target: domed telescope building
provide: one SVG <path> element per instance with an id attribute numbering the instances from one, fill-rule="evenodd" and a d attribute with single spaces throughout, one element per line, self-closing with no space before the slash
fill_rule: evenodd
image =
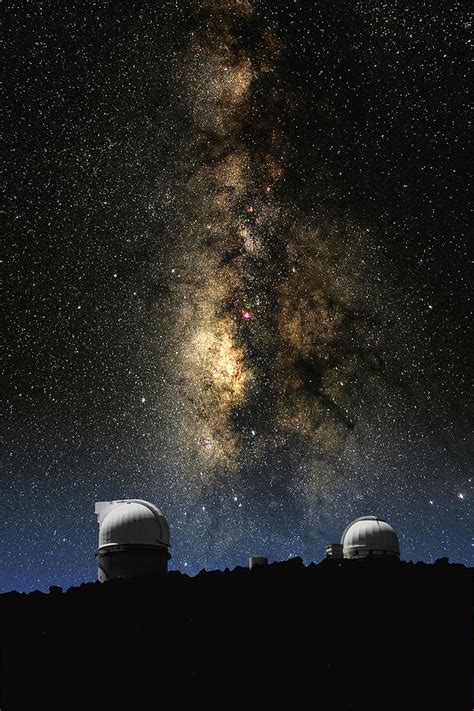
<path id="1" fill-rule="evenodd" d="M 168 522 L 160 510 L 149 502 L 138 499 L 129 499 L 101 502 L 96 502 L 95 507 L 99 528 L 99 545 L 96 555 L 98 563 L 98 581 L 103 582 L 115 578 L 129 578 L 147 576 L 167 572 L 169 559 L 170 535 Z"/>
<path id="2" fill-rule="evenodd" d="M 326 547 L 326 557 L 352 559 L 372 557 L 383 557 L 388 556 L 400 559 L 400 550 L 398 538 L 396 532 L 388 523 L 378 516 L 364 516 L 354 520 L 347 526 L 342 535 L 340 544 L 331 544 Z"/>

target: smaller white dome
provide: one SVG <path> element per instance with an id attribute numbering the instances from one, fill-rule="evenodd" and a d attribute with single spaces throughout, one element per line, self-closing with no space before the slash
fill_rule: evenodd
<path id="1" fill-rule="evenodd" d="M 345 530 L 340 541 L 343 546 L 343 554 L 345 558 L 364 557 L 371 555 L 388 555 L 400 557 L 400 549 L 397 535 L 393 528 L 384 520 L 375 516 L 367 516 L 356 519 Z"/>
<path id="2" fill-rule="evenodd" d="M 141 500 L 120 500 L 122 501 L 97 502 L 95 509 L 100 527 L 99 534 L 99 549 L 109 548 L 119 545 L 141 545 L 162 547 L 169 546 L 170 538 L 168 523 L 159 509 L 151 503 Z"/>

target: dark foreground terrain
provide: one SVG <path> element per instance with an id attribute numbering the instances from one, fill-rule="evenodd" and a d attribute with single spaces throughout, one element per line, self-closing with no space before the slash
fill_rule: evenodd
<path id="1" fill-rule="evenodd" d="M 50 593 L 8 594 L 0 596 L 2 643 L 2 678 L 1 711 L 44 709 L 218 709 L 280 708 L 333 710 L 346 709 L 453 710 L 470 709 L 470 666 L 472 570 L 442 561 L 432 565 L 369 561 L 329 561 L 306 567 L 297 559 L 259 569 L 204 573 L 192 578 L 174 572 L 157 579 L 88 583 L 64 592 L 54 587 Z"/>

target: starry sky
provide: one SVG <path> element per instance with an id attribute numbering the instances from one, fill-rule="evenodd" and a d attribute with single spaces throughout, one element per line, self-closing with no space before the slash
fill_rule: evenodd
<path id="1" fill-rule="evenodd" d="M 451 0 L 353 0 L 343 3 L 270 0 L 99 0 L 67 2 L 6 0 L 4 33 L 6 38 L 4 232 L 6 236 L 4 316 L 6 321 L 5 400 L 0 488 L 0 589 L 33 590 L 94 580 L 98 529 L 93 511 L 96 499 L 147 498 L 163 510 L 172 528 L 172 567 L 186 572 L 244 564 L 251 553 L 279 560 L 295 555 L 317 562 L 353 517 L 380 514 L 396 528 L 405 560 L 470 562 L 472 553 L 472 432 L 467 173 L 468 3 Z"/>

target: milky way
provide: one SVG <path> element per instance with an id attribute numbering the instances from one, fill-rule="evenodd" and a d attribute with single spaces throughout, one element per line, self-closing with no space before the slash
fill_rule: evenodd
<path id="1" fill-rule="evenodd" d="M 6 299 L 8 360 L 4 534 L 7 585 L 32 587 L 59 577 L 76 582 L 94 576 L 94 499 L 146 497 L 164 509 L 172 529 L 174 566 L 186 570 L 243 563 L 249 554 L 319 559 L 325 543 L 337 539 L 350 518 L 369 513 L 383 515 L 397 528 L 406 557 L 434 558 L 444 554 L 467 561 L 472 457 L 467 381 L 469 376 L 466 169 L 467 22 L 462 3 L 387 4 L 366 0 L 346 5 L 227 0 L 151 3 L 36 4 L 32 9 L 12 0 L 7 7 L 7 218 L 9 285 Z"/>
<path id="2" fill-rule="evenodd" d="M 370 239 L 349 215 L 319 214 L 317 204 L 300 211 L 287 197 L 286 164 L 293 146 L 284 129 L 286 117 L 302 110 L 297 98 L 280 77 L 286 51 L 276 28 L 258 21 L 251 3 L 210 3 L 207 21 L 193 33 L 185 56 L 183 104 L 191 119 L 191 147 L 187 152 L 190 168 L 186 183 L 175 187 L 180 220 L 179 237 L 170 262 L 175 285 L 172 303 L 176 350 L 168 356 L 167 381 L 177 397 L 177 428 L 186 445 L 180 467 L 188 492 L 201 503 L 209 496 L 219 501 L 213 514 L 220 530 L 222 499 L 238 493 L 247 509 L 255 509 L 256 525 L 266 525 L 265 507 L 283 512 L 289 501 L 306 508 L 332 491 L 335 481 L 334 463 L 344 456 L 345 441 L 356 425 L 354 402 L 363 397 L 363 388 L 370 378 L 383 378 L 379 364 L 382 338 L 374 334 L 380 297 L 374 290 L 362 265 Z"/>
<path id="3" fill-rule="evenodd" d="M 342 341 L 355 336 L 350 317 L 357 309 L 358 273 L 344 262 L 339 221 L 329 224 L 309 215 L 302 217 L 285 198 L 285 157 L 288 141 L 281 128 L 281 114 L 289 100 L 277 72 L 283 49 L 276 33 L 268 27 L 260 34 L 251 4 L 229 3 L 214 8 L 205 27 L 193 35 L 184 69 L 187 77 L 186 107 L 192 115 L 192 173 L 185 186 L 179 186 L 182 226 L 174 271 L 178 285 L 174 306 L 180 351 L 173 366 L 180 375 L 177 382 L 183 407 L 183 428 L 201 467 L 210 472 L 216 467 L 238 468 L 248 460 L 261 458 L 266 449 L 296 433 L 319 439 L 322 429 L 328 446 L 337 425 L 352 428 L 346 388 L 364 347 L 359 336 L 354 338 L 353 352 L 348 357 Z M 257 47 L 251 37 L 252 31 L 259 40 Z"/>

